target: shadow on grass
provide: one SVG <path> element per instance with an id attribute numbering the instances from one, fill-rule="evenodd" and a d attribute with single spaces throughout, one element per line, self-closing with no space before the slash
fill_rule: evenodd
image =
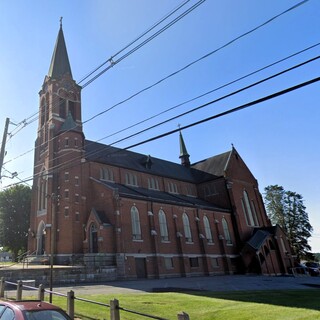
<path id="1" fill-rule="evenodd" d="M 320 311 L 320 294 L 319 290 L 312 289 L 298 290 L 275 290 L 253 291 L 243 291 L 221 292 L 215 292 L 196 290 L 188 290 L 176 288 L 167 288 L 167 290 L 156 290 L 153 292 L 178 292 L 191 295 L 219 299 L 242 302 L 247 302 L 265 304 L 288 307 L 300 308 L 309 309 L 313 310 Z"/>

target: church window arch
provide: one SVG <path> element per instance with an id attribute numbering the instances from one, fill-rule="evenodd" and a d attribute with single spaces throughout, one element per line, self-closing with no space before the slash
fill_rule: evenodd
<path id="1" fill-rule="evenodd" d="M 100 179 L 108 181 L 114 181 L 114 177 L 113 172 L 110 168 L 100 168 Z"/>
<path id="2" fill-rule="evenodd" d="M 250 202 L 247 191 L 245 189 L 243 192 L 242 205 L 242 207 L 244 212 L 246 221 L 248 226 L 254 226 L 258 225 L 257 220 L 256 214 L 255 210 L 253 210 L 250 204 Z"/>
<path id="3" fill-rule="evenodd" d="M 228 224 L 225 218 L 222 218 L 222 225 L 224 233 L 225 238 L 227 245 L 232 245 L 232 241 L 230 233 Z"/>
<path id="4" fill-rule="evenodd" d="M 141 229 L 139 213 L 138 209 L 134 206 L 132 206 L 131 211 L 131 216 L 132 232 L 132 236 L 133 240 L 140 240 L 142 239 L 141 234 Z"/>
<path id="5" fill-rule="evenodd" d="M 166 216 L 165 212 L 163 210 L 159 210 L 159 220 L 160 230 L 161 240 L 164 241 L 168 241 L 169 239 L 168 234 L 168 230 Z"/>
<path id="6" fill-rule="evenodd" d="M 208 242 L 209 243 L 213 243 L 213 239 L 211 230 L 209 220 L 207 216 L 204 216 L 203 218 L 203 222 L 205 231 L 205 235 Z"/>
<path id="7" fill-rule="evenodd" d="M 38 226 L 36 238 L 37 239 L 37 243 L 36 254 L 39 255 L 43 255 L 45 252 L 45 238 L 46 230 L 45 223 L 42 221 L 41 220 Z"/>
<path id="8" fill-rule="evenodd" d="M 126 184 L 129 185 L 134 186 L 138 186 L 137 180 L 137 176 L 135 174 L 127 172 L 125 176 L 126 180 Z"/>
<path id="9" fill-rule="evenodd" d="M 69 100 L 68 103 L 68 112 L 71 113 L 73 119 L 76 120 L 76 113 L 75 104 L 74 102 Z"/>
<path id="10" fill-rule="evenodd" d="M 59 116 L 64 119 L 66 118 L 66 100 L 60 97 L 59 100 Z"/>
<path id="11" fill-rule="evenodd" d="M 47 190 L 48 186 L 47 183 L 47 179 L 45 175 L 45 168 L 41 173 L 38 179 L 38 211 L 41 211 L 46 209 L 47 207 Z"/>
<path id="12" fill-rule="evenodd" d="M 97 227 L 95 223 L 92 223 L 90 226 L 89 230 L 90 234 L 89 233 L 90 245 L 90 253 L 98 253 L 98 232 Z"/>
<path id="13" fill-rule="evenodd" d="M 185 237 L 187 242 L 192 242 L 192 235 L 190 225 L 189 219 L 188 215 L 184 212 L 182 217 L 184 230 Z"/>

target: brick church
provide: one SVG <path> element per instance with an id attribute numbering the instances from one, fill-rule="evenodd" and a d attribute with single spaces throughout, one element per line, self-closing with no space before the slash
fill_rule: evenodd
<path id="1" fill-rule="evenodd" d="M 39 123 L 35 145 L 33 195 L 28 244 L 30 252 L 38 256 L 54 255 L 54 263 L 65 264 L 71 263 L 115 266 L 118 279 L 131 278 L 152 278 L 242 273 L 275 274 L 286 274 L 292 266 L 291 251 L 284 233 L 278 226 L 272 226 L 267 217 L 257 181 L 235 148 L 191 165 L 181 131 L 178 137 L 180 145 L 180 162 L 174 163 L 151 156 L 117 148 L 87 140 L 82 129 L 81 110 L 81 88 L 73 79 L 62 28 L 60 27 L 49 70 L 39 93 Z"/>

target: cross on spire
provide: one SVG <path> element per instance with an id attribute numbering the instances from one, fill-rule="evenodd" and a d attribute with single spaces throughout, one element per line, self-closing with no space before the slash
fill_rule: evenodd
<path id="1" fill-rule="evenodd" d="M 62 21 L 63 17 L 60 17 L 60 26 L 62 29 Z"/>

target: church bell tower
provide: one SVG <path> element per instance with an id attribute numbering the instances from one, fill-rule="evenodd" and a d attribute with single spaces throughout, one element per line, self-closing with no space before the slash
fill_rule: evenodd
<path id="1" fill-rule="evenodd" d="M 81 249 L 77 243 L 81 242 L 76 237 L 80 235 L 75 220 L 80 221 L 79 217 L 82 210 L 80 200 L 81 174 L 81 160 L 83 153 L 84 136 L 82 131 L 81 110 L 81 88 L 73 79 L 63 32 L 61 18 L 60 26 L 51 61 L 48 73 L 45 77 L 42 87 L 39 93 L 39 118 L 37 136 L 35 144 L 33 192 L 29 234 L 29 250 L 39 255 L 52 253 L 57 256 L 79 252 Z"/>

